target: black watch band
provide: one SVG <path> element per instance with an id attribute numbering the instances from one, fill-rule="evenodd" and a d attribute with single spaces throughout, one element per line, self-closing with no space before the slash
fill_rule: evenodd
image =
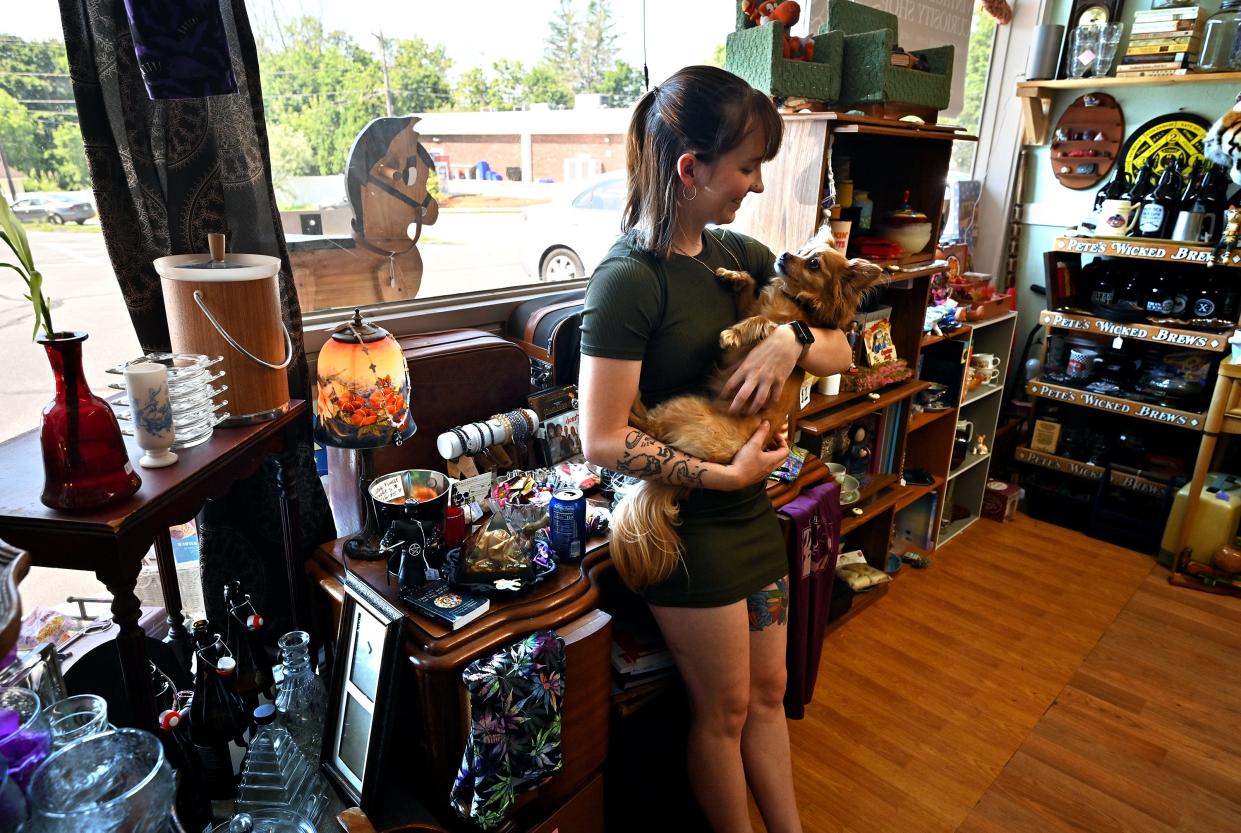
<path id="1" fill-rule="evenodd" d="M 788 322 L 793 331 L 798 342 L 804 346 L 808 346 L 814 343 L 815 339 L 814 334 L 806 324 L 798 319 Z"/>

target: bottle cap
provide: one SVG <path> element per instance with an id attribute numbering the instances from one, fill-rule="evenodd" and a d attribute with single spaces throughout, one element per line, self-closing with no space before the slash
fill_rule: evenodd
<path id="1" fill-rule="evenodd" d="M 180 724 L 182 720 L 181 713 L 174 709 L 163 710 L 159 716 L 159 723 L 161 728 L 165 730 L 171 730 Z"/>
<path id="2" fill-rule="evenodd" d="M 257 631 L 261 629 L 264 623 L 263 616 L 256 614 L 247 617 L 246 624 L 247 628 L 252 631 Z"/>
<path id="3" fill-rule="evenodd" d="M 236 660 L 229 656 L 224 656 L 217 661 L 216 668 L 218 674 L 227 676 L 235 670 L 236 664 Z"/>
<path id="4" fill-rule="evenodd" d="M 274 705 L 267 703 L 254 708 L 253 716 L 256 723 L 260 725 L 265 725 L 274 721 L 277 711 Z"/>

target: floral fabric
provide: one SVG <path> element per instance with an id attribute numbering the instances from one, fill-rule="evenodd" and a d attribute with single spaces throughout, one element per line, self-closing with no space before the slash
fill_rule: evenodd
<path id="1" fill-rule="evenodd" d="M 461 766 L 449 798 L 454 809 L 486 831 L 502 824 L 514 805 L 519 792 L 530 789 L 562 767 L 561 734 L 565 657 L 563 640 L 552 631 L 541 631 L 466 667 L 462 676 L 471 701 L 471 728 Z"/>

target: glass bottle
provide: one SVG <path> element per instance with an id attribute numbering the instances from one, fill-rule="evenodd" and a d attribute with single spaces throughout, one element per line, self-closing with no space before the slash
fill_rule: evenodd
<path id="1" fill-rule="evenodd" d="M 858 218 L 858 227 L 859 231 L 864 232 L 870 231 L 872 224 L 874 205 L 867 190 L 855 190 L 853 201 L 854 206 L 859 209 Z"/>
<path id="2" fill-rule="evenodd" d="M 1100 212 L 1104 201 L 1108 199 L 1122 199 L 1129 187 L 1123 161 L 1114 165 L 1113 175 L 1110 181 L 1097 191 L 1093 209 L 1096 214 Z"/>
<path id="3" fill-rule="evenodd" d="M 253 717 L 257 730 L 245 759 L 236 808 L 237 812 L 257 813 L 271 807 L 286 808 L 303 816 L 312 823 L 316 823 L 325 804 L 326 788 L 321 782 L 316 761 L 308 760 L 288 731 L 276 722 L 277 710 L 270 704 L 263 704 L 254 710 Z"/>
<path id="4" fill-rule="evenodd" d="M 1181 179 L 1176 160 L 1170 159 L 1166 161 L 1158 184 L 1143 204 L 1136 230 L 1140 236 L 1163 239 L 1168 238 L 1174 225 L 1179 206 L 1182 188 Z"/>
<path id="5" fill-rule="evenodd" d="M 207 633 L 207 622 L 200 620 L 192 625 L 197 647 L 197 667 L 194 693 L 190 708 L 190 737 L 196 747 L 203 768 L 205 785 L 208 796 L 213 799 L 232 798 L 236 795 L 236 779 L 231 758 L 230 743 L 244 732 L 247 722 L 243 704 L 225 679 L 235 672 L 235 661 L 225 653 L 225 649 L 218 636 Z"/>
<path id="6" fill-rule="evenodd" d="M 1166 272 L 1162 269 L 1158 269 L 1155 274 L 1147 289 L 1145 300 L 1145 310 L 1148 314 L 1162 316 L 1171 315 L 1174 309 L 1174 297 L 1172 293 Z"/>
<path id="7" fill-rule="evenodd" d="M 1198 72 L 1216 72 L 1233 70 L 1239 67 L 1235 46 L 1238 30 L 1241 26 L 1241 0 L 1223 0 L 1218 11 L 1205 21 L 1197 66 Z"/>
<path id="8" fill-rule="evenodd" d="M 36 339 L 45 349 L 55 377 L 55 398 L 43 409 L 40 436 L 45 475 L 42 503 L 54 509 L 77 510 L 99 506 L 130 496 L 138 490 L 142 482 L 129 460 L 116 416 L 108 403 L 90 391 L 82 366 L 81 345 L 88 336 L 83 332 L 62 332 L 50 337 L 43 335 Z"/>
<path id="9" fill-rule="evenodd" d="M 261 631 L 264 621 L 254 608 L 250 595 L 244 592 L 240 581 L 233 580 L 224 585 L 224 602 L 228 614 L 225 632 L 225 644 L 229 652 L 237 661 L 236 683 L 238 691 L 250 711 L 257 706 L 260 692 L 272 698 L 274 677 L 262 642 Z"/>
<path id="10" fill-rule="evenodd" d="M 1121 281 L 1116 297 L 1115 308 L 1124 313 L 1135 313 L 1143 311 L 1145 298 L 1140 270 L 1135 268 L 1136 264 L 1127 269 Z"/>
<path id="11" fill-rule="evenodd" d="M 187 735 L 189 722 L 189 706 L 180 710 L 173 708 L 164 710 L 159 717 L 159 726 L 167 739 L 164 745 L 169 762 L 175 771 L 176 795 L 174 803 L 174 811 L 183 828 L 188 831 L 200 831 L 212 823 L 213 817 L 204 779 L 203 769 L 194 746 Z"/>
<path id="12" fill-rule="evenodd" d="M 305 755 L 312 760 L 319 760 L 326 714 L 326 690 L 311 666 L 309 652 L 309 635 L 303 631 L 293 631 L 282 636 L 278 642 L 281 653 L 283 673 L 277 692 L 276 705 L 284 725 Z"/>

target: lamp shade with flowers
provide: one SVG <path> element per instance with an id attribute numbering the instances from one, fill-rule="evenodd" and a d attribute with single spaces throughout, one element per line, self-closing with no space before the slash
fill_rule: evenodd
<path id="1" fill-rule="evenodd" d="M 317 365 L 317 391 L 315 411 L 315 440 L 324 445 L 357 449 L 382 447 L 392 443 L 399 444 L 416 432 L 416 426 L 409 409 L 410 385 L 406 363 L 401 348 L 393 336 L 377 325 L 363 320 L 359 310 L 355 310 L 352 319 L 336 328 L 319 353 Z"/>

